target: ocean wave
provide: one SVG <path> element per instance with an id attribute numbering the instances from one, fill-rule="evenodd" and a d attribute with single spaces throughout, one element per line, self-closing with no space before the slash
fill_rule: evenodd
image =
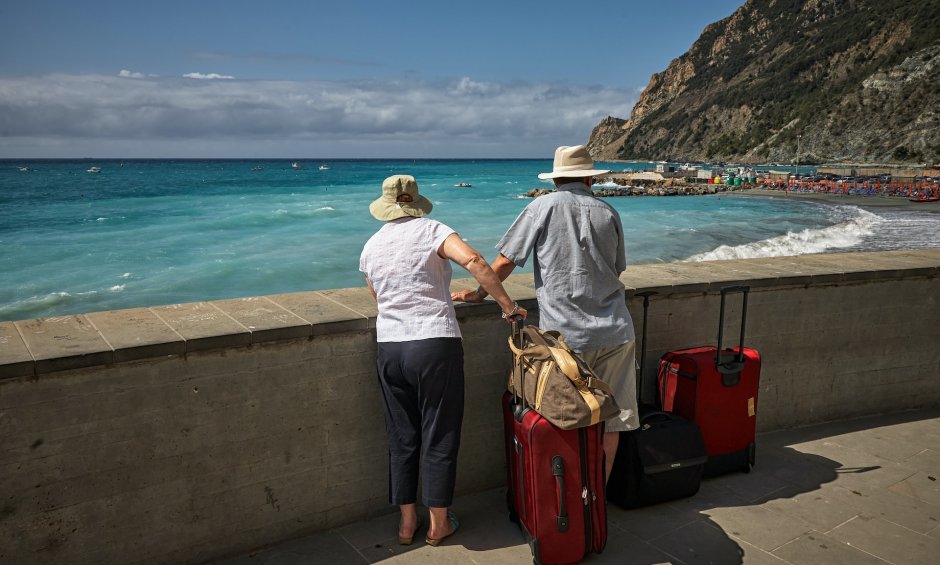
<path id="1" fill-rule="evenodd" d="M 34 296 L 3 305 L 0 305 L 0 319 L 9 320 L 22 319 L 25 314 L 31 317 L 35 317 L 33 313 L 41 310 L 52 308 L 60 308 L 74 302 L 73 294 L 67 292 L 54 292 L 39 296 Z"/>
<path id="2" fill-rule="evenodd" d="M 109 291 L 114 292 L 120 292 L 124 290 L 126 286 L 127 285 L 121 284 L 123 285 L 115 285 L 109 288 Z"/>
<path id="3" fill-rule="evenodd" d="M 871 235 L 884 219 L 877 215 L 861 209 L 845 207 L 837 212 L 841 215 L 849 212 L 855 216 L 829 227 L 808 229 L 754 242 L 734 246 L 722 245 L 714 250 L 694 255 L 683 261 L 688 262 L 766 257 L 791 256 L 820 253 L 835 249 L 851 248 L 861 243 L 866 237 Z"/>
<path id="4" fill-rule="evenodd" d="M 609 188 L 613 189 L 620 188 L 625 188 L 625 187 L 614 182 L 606 182 L 602 183 L 596 183 L 592 185 L 592 188 Z"/>
<path id="5" fill-rule="evenodd" d="M 244 221 L 253 225 L 264 224 L 270 222 L 281 222 L 285 218 L 297 220 L 307 219 L 326 212 L 335 212 L 336 208 L 329 206 L 314 206 L 309 204 L 298 207 L 289 209 L 283 208 L 278 208 L 272 211 L 268 214 L 245 214 Z"/>

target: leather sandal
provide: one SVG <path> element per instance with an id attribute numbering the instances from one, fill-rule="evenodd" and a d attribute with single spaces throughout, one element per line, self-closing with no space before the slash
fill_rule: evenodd
<path id="1" fill-rule="evenodd" d="M 459 523 L 456 515 L 452 512 L 448 510 L 447 515 L 448 521 L 450 522 L 452 529 L 450 533 L 440 538 L 434 538 L 426 537 L 425 542 L 429 545 L 435 547 L 439 546 L 445 539 L 456 533 L 459 528 Z"/>
<path id="2" fill-rule="evenodd" d="M 399 535 L 398 539 L 399 545 L 411 545 L 414 540 L 414 536 L 423 526 L 424 519 L 419 516 L 417 522 L 415 529 L 411 537 L 403 537 Z"/>

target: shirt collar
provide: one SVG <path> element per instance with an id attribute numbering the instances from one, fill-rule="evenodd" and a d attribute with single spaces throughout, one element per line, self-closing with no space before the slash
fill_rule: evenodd
<path id="1" fill-rule="evenodd" d="M 575 181 L 556 187 L 556 190 L 561 191 L 579 192 L 583 192 L 587 194 L 592 194 L 592 191 L 588 185 L 583 182 L 579 181 Z"/>

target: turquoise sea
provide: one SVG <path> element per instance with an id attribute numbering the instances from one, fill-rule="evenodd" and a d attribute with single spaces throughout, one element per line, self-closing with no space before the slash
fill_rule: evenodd
<path id="1" fill-rule="evenodd" d="M 301 169 L 293 169 L 289 160 L 50 160 L 0 162 L 0 320 L 15 320 L 103 310 L 363 285 L 357 262 L 362 245 L 381 225 L 368 214 L 368 203 L 379 195 L 382 179 L 392 174 L 413 174 L 434 205 L 433 217 L 451 226 L 491 261 L 495 256 L 494 245 L 529 200 L 522 195 L 531 188 L 551 186 L 535 176 L 552 168 L 549 160 L 303 160 Z M 623 197 L 607 199 L 622 214 L 629 264 L 928 246 L 939 246 L 940 215 L 905 211 L 866 211 L 854 206 L 832 206 L 780 198 L 745 198 L 724 194 L 682 197 Z M 615 171 L 648 168 L 650 163 L 598 163 Z M 473 184 L 470 188 L 454 187 L 458 183 Z M 101 173 L 86 172 L 91 167 L 101 168 Z"/>

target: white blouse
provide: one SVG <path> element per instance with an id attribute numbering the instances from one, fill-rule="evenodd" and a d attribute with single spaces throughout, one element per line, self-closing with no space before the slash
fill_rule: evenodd
<path id="1" fill-rule="evenodd" d="M 388 222 L 366 242 L 361 255 L 359 270 L 367 276 L 377 294 L 378 312 L 376 327 L 378 342 L 399 342 L 441 337 L 461 337 L 450 295 L 451 269 L 450 260 L 440 257 L 437 253 L 446 238 L 456 232 L 442 223 L 425 218 L 403 218 Z"/>

